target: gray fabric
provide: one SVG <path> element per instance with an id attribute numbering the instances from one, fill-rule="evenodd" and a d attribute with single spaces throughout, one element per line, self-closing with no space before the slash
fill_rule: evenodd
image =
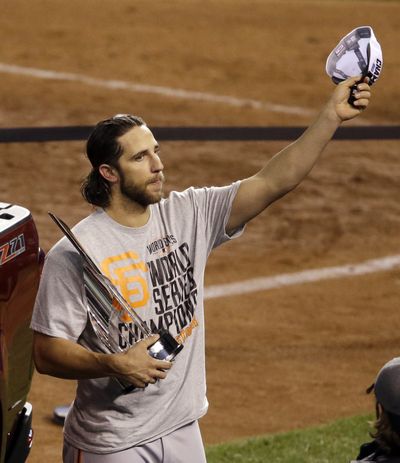
<path id="1" fill-rule="evenodd" d="M 166 379 L 122 396 L 120 387 L 112 377 L 78 381 L 76 398 L 66 420 L 63 437 L 73 446 L 89 452 L 100 453 L 114 452 L 157 439 L 203 416 L 207 410 L 205 371 L 203 295 L 204 270 L 207 258 L 212 249 L 231 238 L 225 234 L 225 226 L 230 214 L 232 202 L 239 186 L 237 182 L 229 187 L 215 188 L 189 189 L 181 193 L 173 192 L 168 199 L 151 206 L 151 215 L 147 224 L 139 228 L 125 227 L 115 222 L 102 210 L 96 211 L 72 229 L 87 252 L 152 329 L 167 327 L 174 336 L 180 335 L 185 347 L 178 356 Z M 91 350 L 105 351 L 88 321 L 80 258 L 65 237 L 54 246 L 47 256 L 35 306 L 31 327 L 41 333 L 74 341 Z M 116 325 L 113 334 L 122 347 L 127 347 Z"/>
<path id="2" fill-rule="evenodd" d="M 63 463 L 166 463 L 206 463 L 206 458 L 199 427 L 197 421 L 185 426 L 161 438 L 146 444 L 110 454 L 98 454 L 86 452 L 82 452 L 66 443 L 64 443 L 63 456 Z"/>

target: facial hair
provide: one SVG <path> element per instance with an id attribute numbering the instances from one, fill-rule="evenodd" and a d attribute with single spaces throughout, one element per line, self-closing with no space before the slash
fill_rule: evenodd
<path id="1" fill-rule="evenodd" d="M 159 180 L 164 181 L 164 175 L 161 173 L 155 176 L 149 180 L 143 185 L 139 185 L 132 182 L 128 182 L 122 170 L 118 168 L 120 179 L 120 191 L 123 196 L 128 199 L 144 207 L 157 203 L 163 198 L 163 192 L 157 193 L 151 193 L 147 190 L 147 186 L 155 181 Z"/>

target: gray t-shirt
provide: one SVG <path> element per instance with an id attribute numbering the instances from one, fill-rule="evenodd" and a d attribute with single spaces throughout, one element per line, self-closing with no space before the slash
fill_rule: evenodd
<path id="1" fill-rule="evenodd" d="M 231 238 L 224 231 L 240 181 L 226 187 L 191 188 L 180 193 L 174 192 L 166 199 L 150 207 L 150 219 L 145 226 L 137 228 L 123 226 L 113 220 L 102 210 L 97 210 L 74 227 L 73 232 L 89 255 L 151 329 L 166 328 L 184 344 L 166 378 L 144 389 L 136 389 L 128 394 L 121 394 L 121 388 L 114 378 L 79 380 L 75 400 L 65 423 L 64 437 L 71 445 L 90 452 L 109 453 L 146 443 L 163 436 L 186 424 L 203 416 L 207 410 L 205 366 L 203 292 L 204 272 L 207 258 L 212 249 Z M 31 325 L 33 330 L 52 336 L 71 340 L 91 350 L 107 352 L 96 336 L 88 317 L 81 258 L 66 238 L 62 238 L 47 254 Z M 126 325 L 121 323 L 114 326 L 115 340 L 123 348 L 127 347 Z M 234 236 L 241 234 L 239 229 Z"/>

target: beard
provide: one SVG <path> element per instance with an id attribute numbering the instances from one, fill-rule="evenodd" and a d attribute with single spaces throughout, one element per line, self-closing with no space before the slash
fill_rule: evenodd
<path id="1" fill-rule="evenodd" d="M 118 169 L 120 177 L 120 191 L 123 196 L 128 199 L 144 207 L 160 202 L 163 197 L 163 193 L 162 189 L 158 192 L 154 192 L 148 191 L 147 186 L 158 180 L 164 181 L 164 177 L 163 172 L 155 176 L 141 185 L 131 182 L 127 181 L 125 176 L 122 170 Z"/>

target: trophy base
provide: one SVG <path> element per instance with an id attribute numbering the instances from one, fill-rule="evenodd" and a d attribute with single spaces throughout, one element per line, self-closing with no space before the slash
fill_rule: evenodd
<path id="1" fill-rule="evenodd" d="M 183 348 L 183 344 L 179 344 L 171 334 L 166 330 L 162 330 L 158 333 L 160 337 L 153 345 L 148 348 L 149 354 L 154 358 L 160 360 L 173 361 L 176 356 Z"/>
<path id="2" fill-rule="evenodd" d="M 158 360 L 173 361 L 178 353 L 183 349 L 183 344 L 179 344 L 171 334 L 166 330 L 162 330 L 157 333 L 161 336 L 157 341 L 148 348 L 149 355 L 154 358 Z M 133 391 L 136 387 L 131 384 L 126 386 L 121 380 L 120 382 L 123 387 L 123 391 L 125 395 L 126 394 Z"/>

